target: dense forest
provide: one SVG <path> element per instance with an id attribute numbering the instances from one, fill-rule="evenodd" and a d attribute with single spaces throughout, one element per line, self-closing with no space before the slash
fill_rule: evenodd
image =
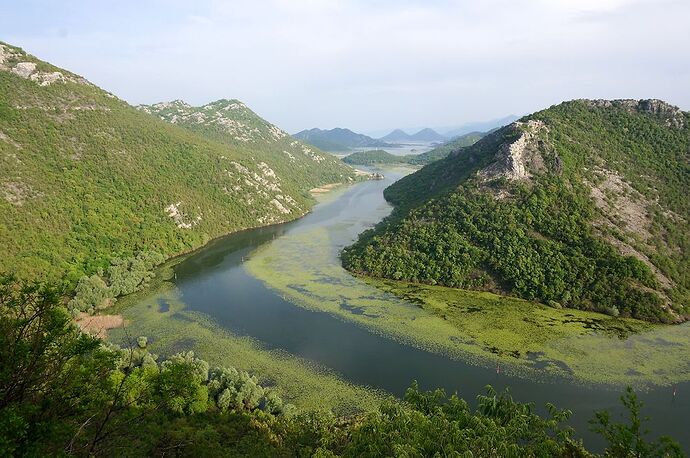
<path id="1" fill-rule="evenodd" d="M 199 247 L 212 238 L 238 230 L 290 220 L 303 215 L 313 204 L 309 189 L 329 183 L 355 180 L 354 170 L 337 159 L 297 141 L 238 102 L 225 100 L 204 106 L 209 120 L 197 132 L 168 123 L 142 110 L 138 110 L 75 74 L 43 62 L 15 47 L 0 43 L 0 243 L 3 247 L 0 269 L 11 270 L 26 278 L 41 276 L 75 282 L 80 278 L 109 268 L 112 260 L 135 257 L 139 251 L 153 251 L 167 257 Z M 157 106 L 161 109 L 192 109 L 181 101 Z"/>
<path id="2" fill-rule="evenodd" d="M 533 405 L 515 402 L 508 393 L 498 393 L 490 388 L 472 405 L 456 395 L 448 396 L 439 390 L 424 393 L 413 383 L 402 401 L 390 399 L 374 412 L 339 418 L 327 412 L 298 412 L 270 389 L 259 384 L 255 376 L 229 367 L 212 367 L 189 351 L 161 359 L 147 350 L 148 339 L 142 335 L 120 348 L 78 331 L 61 301 L 64 291 L 51 285 L 19 281 L 7 275 L 0 277 L 0 456 L 76 455 L 81 456 L 468 456 L 505 457 L 536 456 L 592 457 L 565 422 L 570 413 L 549 405 L 546 417 L 536 414 Z M 681 448 L 670 438 L 647 439 L 641 405 L 631 389 L 621 397 L 630 417 L 618 422 L 605 411 L 597 413 L 590 426 L 607 441 L 606 457 L 659 457 L 682 456 Z"/>
<path id="3" fill-rule="evenodd" d="M 668 322 L 684 320 L 690 312 L 690 262 L 684 254 L 690 250 L 690 204 L 685 195 L 690 186 L 690 116 L 661 101 L 571 101 L 536 113 L 491 134 L 470 147 L 463 148 L 390 186 L 385 192 L 386 199 L 396 205 L 396 212 L 374 229 L 363 233 L 357 243 L 343 251 L 342 258 L 347 269 L 372 276 L 511 294 L 557 307 L 571 307 L 654 321 Z"/>

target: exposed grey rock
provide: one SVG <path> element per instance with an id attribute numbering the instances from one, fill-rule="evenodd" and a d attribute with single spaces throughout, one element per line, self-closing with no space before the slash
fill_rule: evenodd
<path id="1" fill-rule="evenodd" d="M 486 180 L 504 177 L 510 180 L 519 180 L 531 178 L 532 174 L 545 168 L 540 147 L 541 141 L 539 137 L 541 133 L 549 131 L 547 127 L 541 120 L 529 120 L 525 122 L 514 122 L 506 128 L 519 135 L 517 139 L 502 144 L 496 155 L 496 161 L 484 169 L 479 171 L 478 175 Z"/>
<path id="2" fill-rule="evenodd" d="M 27 79 L 34 72 L 36 68 L 36 64 L 32 62 L 21 62 L 12 67 L 12 72 L 23 78 Z"/>

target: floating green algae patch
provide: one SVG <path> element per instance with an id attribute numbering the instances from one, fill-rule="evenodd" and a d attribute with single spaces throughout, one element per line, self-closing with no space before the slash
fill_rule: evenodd
<path id="1" fill-rule="evenodd" d="M 180 300 L 176 287 L 169 283 L 159 282 L 154 289 L 139 293 L 123 299 L 110 313 L 121 313 L 126 321 L 126 327 L 109 331 L 109 340 L 118 343 L 131 341 L 142 335 L 149 337 L 149 350 L 160 355 L 167 355 L 182 351 L 192 350 L 212 365 L 230 365 L 249 372 L 258 377 L 262 384 L 274 386 L 285 400 L 304 410 L 330 410 L 338 414 L 346 414 L 376 409 L 385 395 L 374 390 L 348 383 L 335 374 L 310 362 L 280 351 L 266 350 L 254 339 L 237 336 L 221 328 L 205 315 L 185 309 L 185 304 Z"/>
<path id="2" fill-rule="evenodd" d="M 439 352 L 455 353 L 459 358 L 461 353 L 456 353 L 457 347 L 452 341 L 463 338 L 454 327 L 412 304 L 401 303 L 393 294 L 381 291 L 349 275 L 338 263 L 333 261 L 332 244 L 329 237 L 329 230 L 322 227 L 312 227 L 306 231 L 291 233 L 257 249 L 243 265 L 250 273 L 298 305 L 313 310 L 326 312 L 361 325 L 372 331 L 421 348 L 432 348 Z M 330 231 L 347 230 L 347 223 L 340 223 L 330 227 Z M 398 307 L 390 307 L 397 302 Z"/>
<path id="3" fill-rule="evenodd" d="M 556 309 L 528 301 L 481 292 L 382 280 L 367 279 L 368 283 L 417 305 L 450 323 L 487 352 L 539 367 L 551 365 L 577 378 L 592 382 L 642 384 L 670 384 L 690 379 L 690 365 L 686 356 L 690 350 L 690 327 L 654 325 L 637 320 L 615 318 L 601 314 L 569 309 Z"/>
<path id="4" fill-rule="evenodd" d="M 308 309 L 322 311 L 367 328 L 373 332 L 416 347 L 480 365 L 506 364 L 504 371 L 523 377 L 563 377 L 581 382 L 639 386 L 671 384 L 690 379 L 690 326 L 656 326 L 635 320 L 617 319 L 600 314 L 568 309 L 556 309 L 523 300 L 478 292 L 357 278 L 342 268 L 338 258 L 338 248 L 346 242 L 353 225 L 345 221 L 335 221 L 329 226 L 313 226 L 294 231 L 256 250 L 244 266 L 250 273 L 294 303 Z"/>

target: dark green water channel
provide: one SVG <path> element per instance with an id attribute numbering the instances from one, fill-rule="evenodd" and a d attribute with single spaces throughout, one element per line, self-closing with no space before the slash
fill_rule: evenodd
<path id="1" fill-rule="evenodd" d="M 547 402 L 573 410 L 572 424 L 589 447 L 600 448 L 601 441 L 588 431 L 588 422 L 595 410 L 608 409 L 617 415 L 620 411 L 619 397 L 624 388 L 578 385 L 562 380 L 537 381 L 508 376 L 492 368 L 480 367 L 408 346 L 370 332 L 364 328 L 326 313 L 310 311 L 292 304 L 249 274 L 243 267 L 243 261 L 258 247 L 290 233 L 319 225 L 347 224 L 354 225 L 357 233 L 378 221 L 390 211 L 382 196 L 383 189 L 402 175 L 388 170 L 386 180 L 358 184 L 317 206 L 311 214 L 296 222 L 239 233 L 216 241 L 186 259 L 175 267 L 175 282 L 183 301 L 189 309 L 205 313 L 222 326 L 236 334 L 250 336 L 260 341 L 269 349 L 280 349 L 331 368 L 344 378 L 355 383 L 382 389 L 398 396 L 416 379 L 424 389 L 441 387 L 471 400 L 489 384 L 499 389 L 509 387 L 514 397 L 522 401 L 531 401 L 542 407 Z M 652 418 L 652 434 L 662 433 L 671 435 L 681 442 L 686 451 L 690 450 L 690 383 L 676 386 L 677 394 L 674 398 L 670 387 L 652 388 L 639 394 L 645 404 L 644 413 Z M 343 247 L 350 240 L 334 240 L 335 248 Z M 307 265 L 309 258 L 300 260 Z"/>

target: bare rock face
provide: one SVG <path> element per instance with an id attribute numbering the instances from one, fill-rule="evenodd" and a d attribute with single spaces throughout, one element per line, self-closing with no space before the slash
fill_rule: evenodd
<path id="1" fill-rule="evenodd" d="M 41 86 L 48 86 L 54 83 L 59 82 L 64 83 L 68 81 L 79 84 L 89 85 L 88 81 L 81 77 L 72 74 L 55 71 L 50 72 L 38 70 L 38 66 L 35 62 L 23 60 L 31 57 L 20 51 L 14 50 L 6 45 L 0 44 L 0 70 L 8 71 L 22 78 L 30 80 Z"/>
<path id="2" fill-rule="evenodd" d="M 31 62 L 21 62 L 12 67 L 12 72 L 23 78 L 29 78 L 36 68 L 36 64 Z"/>
<path id="3" fill-rule="evenodd" d="M 478 175 L 486 181 L 498 178 L 505 178 L 512 181 L 529 179 L 535 172 L 542 171 L 545 167 L 540 147 L 540 135 L 548 131 L 547 126 L 541 120 L 529 120 L 525 122 L 514 122 L 508 128 L 519 135 L 517 139 L 502 144 L 496 156 L 496 161 L 484 169 L 479 171 Z"/>

